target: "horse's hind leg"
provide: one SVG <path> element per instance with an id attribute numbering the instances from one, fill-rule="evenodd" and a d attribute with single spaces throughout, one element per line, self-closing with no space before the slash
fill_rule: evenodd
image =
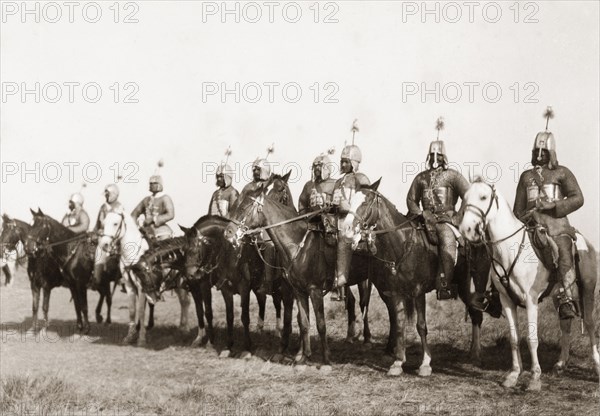
<path id="1" fill-rule="evenodd" d="M 594 299 L 596 290 L 596 286 L 597 266 L 594 259 L 588 263 L 591 265 L 596 265 L 589 273 L 584 269 L 583 274 L 582 291 L 581 295 L 583 300 L 583 323 L 590 339 L 590 343 L 595 369 L 598 376 L 600 379 L 600 355 L 598 349 L 598 329 L 595 324 L 594 319 L 594 311 L 595 303 Z"/>
<path id="2" fill-rule="evenodd" d="M 181 313 L 180 317 L 179 326 L 180 329 L 185 329 L 188 324 L 188 315 L 190 303 L 190 296 L 187 290 L 180 288 L 176 288 L 175 291 L 178 297 L 181 309 Z"/>
<path id="3" fill-rule="evenodd" d="M 136 340 L 137 336 L 136 321 L 136 308 L 137 292 L 135 287 L 129 275 L 125 280 L 125 286 L 128 298 L 128 305 L 129 317 L 128 332 L 122 342 L 124 344 L 128 344 L 132 343 Z M 123 276 L 126 276 L 126 272 L 122 270 Z M 141 324 L 143 325 L 143 321 Z"/>
<path id="4" fill-rule="evenodd" d="M 244 329 L 244 351 L 249 352 L 251 351 L 250 322 L 250 312 L 249 314 L 250 293 L 251 291 L 248 283 L 244 279 L 244 281 L 241 285 L 240 291 L 241 301 L 241 319 Z"/>
<path id="5" fill-rule="evenodd" d="M 307 359 L 311 356 L 310 337 L 309 330 L 310 332 L 309 309 L 308 296 L 303 293 L 299 293 L 296 297 L 298 308 L 297 318 L 300 332 L 300 348 L 295 358 L 295 362 L 299 364 L 304 364 Z"/>
<path id="6" fill-rule="evenodd" d="M 431 353 L 427 341 L 427 335 L 428 333 L 426 321 L 426 298 L 424 292 L 416 298 L 417 324 L 417 331 L 420 337 L 422 346 L 423 358 L 421 365 L 418 372 L 419 376 L 430 376 L 432 372 L 430 364 L 431 360 Z"/>
<path id="7" fill-rule="evenodd" d="M 561 350 L 559 360 L 554 364 L 553 369 L 553 373 L 556 375 L 561 375 L 568 364 L 570 352 L 570 345 L 571 335 L 572 319 L 564 319 L 559 321 L 560 325 L 561 337 L 560 342 Z"/>

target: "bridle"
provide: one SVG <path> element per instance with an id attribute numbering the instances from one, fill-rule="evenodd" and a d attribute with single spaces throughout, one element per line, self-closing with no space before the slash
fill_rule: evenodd
<path id="1" fill-rule="evenodd" d="M 107 251 L 112 252 L 115 242 L 124 236 L 127 230 L 127 225 L 125 220 L 124 213 L 120 212 L 118 214 L 121 219 L 117 228 L 114 235 L 107 234 L 103 232 L 99 237 L 105 237 L 109 239 L 109 245 L 112 247 Z"/>
<path id="2" fill-rule="evenodd" d="M 495 186 L 482 182 L 490 188 L 492 193 L 490 199 L 489 204 L 485 212 L 476 205 L 470 204 L 465 204 L 465 211 L 471 211 L 477 216 L 480 221 L 477 228 L 478 233 L 482 239 L 485 239 L 485 234 L 487 230 L 487 218 L 493 206 L 494 202 L 496 203 L 496 207 L 499 208 L 499 204 L 498 197 Z"/>
<path id="3" fill-rule="evenodd" d="M 13 241 L 4 242 L 4 237 L 1 243 L 2 247 L 2 251 L 12 251 L 16 249 L 16 245 L 19 241 L 23 241 L 25 240 L 21 234 L 22 230 L 21 229 L 14 220 L 6 221 L 3 226 L 2 235 L 5 231 L 13 233 Z"/>
<path id="4" fill-rule="evenodd" d="M 41 230 L 37 234 L 35 238 L 29 233 L 26 237 L 25 246 L 26 252 L 29 252 L 31 254 L 35 254 L 38 250 L 38 246 L 43 246 L 47 248 L 51 246 L 50 242 L 50 237 L 51 229 L 47 219 L 43 215 L 41 218 L 42 223 Z M 33 249 L 28 251 L 29 243 L 33 243 Z M 42 231 L 46 231 L 45 237 L 42 237 Z"/>

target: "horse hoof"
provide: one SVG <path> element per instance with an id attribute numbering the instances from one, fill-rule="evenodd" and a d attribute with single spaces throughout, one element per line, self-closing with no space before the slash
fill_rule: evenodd
<path id="1" fill-rule="evenodd" d="M 252 354 L 248 351 L 243 351 L 240 356 L 241 359 L 250 360 L 252 358 Z"/>
<path id="2" fill-rule="evenodd" d="M 219 358 L 229 358 L 231 354 L 230 350 L 224 350 L 219 354 Z"/>
<path id="3" fill-rule="evenodd" d="M 518 374 L 514 373 L 509 373 L 505 378 L 502 384 L 503 387 L 507 388 L 511 388 L 515 386 L 517 384 Z"/>
<path id="4" fill-rule="evenodd" d="M 563 375 L 565 368 L 566 367 L 562 364 L 557 363 L 557 364 L 554 365 L 552 371 L 553 375 L 559 377 Z"/>
<path id="5" fill-rule="evenodd" d="M 387 373 L 388 376 L 392 376 L 396 377 L 401 375 L 403 373 L 402 366 L 401 362 L 395 362 L 390 368 Z"/>
<path id="6" fill-rule="evenodd" d="M 146 347 L 147 343 L 145 339 L 138 339 L 137 344 L 138 347 Z"/>
<path id="7" fill-rule="evenodd" d="M 527 391 L 540 391 L 541 389 L 541 380 L 539 379 L 531 379 L 528 384 L 526 390 Z"/>
<path id="8" fill-rule="evenodd" d="M 283 361 L 284 357 L 284 355 L 280 353 L 276 353 L 271 357 L 270 361 L 274 363 L 280 363 Z"/>
<path id="9" fill-rule="evenodd" d="M 96 322 L 98 323 L 102 323 L 103 321 L 103 316 L 100 314 L 96 314 Z"/>
<path id="10" fill-rule="evenodd" d="M 373 347 L 373 345 L 370 340 L 365 340 L 363 344 L 363 348 L 366 350 L 371 350 Z"/>
<path id="11" fill-rule="evenodd" d="M 81 332 L 83 333 L 81 334 L 87 335 L 89 334 L 91 329 L 90 325 L 87 325 L 83 327 Z"/>
<path id="12" fill-rule="evenodd" d="M 319 370 L 321 374 L 327 375 L 331 374 L 332 370 L 332 369 L 331 365 L 322 365 Z"/>
<path id="13" fill-rule="evenodd" d="M 305 364 L 299 364 L 294 367 L 294 368 L 296 372 L 300 373 L 304 373 L 306 371 L 307 367 L 307 365 Z"/>
<path id="14" fill-rule="evenodd" d="M 353 344 L 354 342 L 354 338 L 349 336 L 349 337 L 346 338 L 344 342 L 347 344 Z"/>
<path id="15" fill-rule="evenodd" d="M 202 346 L 202 340 L 201 338 L 197 338 L 191 343 L 191 347 L 193 348 L 197 348 Z"/>
<path id="16" fill-rule="evenodd" d="M 432 372 L 432 368 L 431 367 L 427 365 L 428 366 L 423 366 L 419 367 L 418 375 L 421 377 L 427 377 L 431 376 Z"/>
<path id="17" fill-rule="evenodd" d="M 275 334 L 275 335 L 277 338 L 281 338 L 282 336 L 282 330 L 278 329 L 276 329 Z"/>

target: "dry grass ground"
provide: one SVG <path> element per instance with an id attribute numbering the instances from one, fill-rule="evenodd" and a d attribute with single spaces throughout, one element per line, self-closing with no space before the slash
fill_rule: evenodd
<path id="1" fill-rule="evenodd" d="M 269 303 L 264 334 L 253 332 L 254 350 L 251 359 L 240 359 L 241 327 L 238 308 L 236 323 L 236 348 L 232 358 L 218 359 L 218 350 L 224 347 L 225 317 L 223 302 L 217 291 L 213 297 L 217 333 L 216 348 L 193 349 L 188 346 L 195 337 L 195 316 L 193 306 L 190 310 L 190 330 L 180 330 L 175 325 L 178 320 L 179 308 L 176 296 L 169 294 L 156 307 L 156 327 L 148 333 L 148 348 L 121 346 L 120 341 L 126 332 L 127 313 L 125 295 L 117 291 L 113 307 L 113 325 L 107 326 L 94 324 L 90 336 L 80 337 L 75 330 L 74 311 L 68 290 L 61 288 L 53 291 L 50 307 L 51 329 L 36 335 L 27 331 L 31 321 L 31 295 L 26 275 L 21 268 L 13 287 L 0 289 L 1 336 L 0 349 L 0 414 L 117 415 L 193 415 L 197 414 L 268 415 L 374 414 L 513 415 L 527 414 L 548 415 L 599 415 L 598 380 L 591 365 L 588 337 L 580 335 L 579 322 L 575 325 L 571 365 L 562 377 L 551 376 L 550 371 L 559 354 L 557 318 L 549 302 L 542 303 L 539 353 L 543 372 L 541 392 L 526 392 L 520 387 L 508 390 L 500 386 L 503 375 L 511 366 L 506 320 L 485 317 L 482 334 L 484 364 L 481 369 L 469 363 L 470 323 L 464 321 L 464 306 L 457 301 L 438 303 L 430 297 L 428 315 L 434 374 L 429 378 L 419 378 L 420 348 L 416 332 L 412 326 L 408 333 L 410 344 L 404 375 L 396 378 L 388 377 L 385 372 L 393 359 L 382 352 L 388 329 L 387 312 L 377 294 L 372 294 L 370 319 L 374 340 L 373 348 L 368 349 L 359 344 L 345 344 L 346 320 L 342 304 L 327 303 L 327 323 L 333 361 L 333 371 L 327 375 L 318 369 L 320 354 L 317 333 L 313 329 L 314 364 L 302 369 L 292 366 L 292 355 L 269 361 L 277 351 L 274 310 Z M 522 352 L 525 365 L 530 363 L 527 347 L 523 341 Z M 97 293 L 89 292 L 90 311 L 95 307 Z M 257 308 L 253 300 L 251 317 L 255 331 Z M 298 345 L 295 334 L 291 343 Z"/>

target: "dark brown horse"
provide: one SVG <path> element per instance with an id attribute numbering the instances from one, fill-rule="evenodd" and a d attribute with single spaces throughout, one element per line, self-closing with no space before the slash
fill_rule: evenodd
<path id="1" fill-rule="evenodd" d="M 428 377 L 431 373 L 431 356 L 427 340 L 426 309 L 425 294 L 434 289 L 438 263 L 437 248 L 429 243 L 424 232 L 415 222 L 398 212 L 395 206 L 377 191 L 380 180 L 372 185 L 361 188 L 353 197 L 350 212 L 346 217 L 343 228 L 348 231 L 343 237 L 355 242 L 362 236 L 374 250 L 374 258 L 386 267 L 386 273 L 374 276 L 373 281 L 388 309 L 390 320 L 390 334 L 387 349 L 396 359 L 389 371 L 389 375 L 401 375 L 402 365 L 406 360 L 405 349 L 405 334 L 406 318 L 410 320 L 416 306 L 417 318 L 417 331 L 420 336 L 423 352 L 423 360 L 419 369 L 419 375 Z M 471 276 L 475 287 L 475 291 L 482 294 L 485 290 L 490 263 L 483 247 L 471 247 L 471 256 L 477 257 L 477 262 L 468 263 L 463 256 L 459 256 L 454 277 L 458 284 L 460 297 L 467 306 L 472 323 L 473 332 L 471 349 L 472 359 L 477 362 L 481 361 L 480 332 L 482 313 L 470 306 L 470 300 L 476 294 L 471 291 Z M 348 273 L 351 266 L 338 257 L 338 268 Z"/>
<path id="2" fill-rule="evenodd" d="M 76 312 L 78 329 L 86 334 L 90 329 L 88 318 L 87 295 L 87 286 L 93 271 L 94 259 L 94 247 L 90 245 L 85 234 L 77 235 L 57 221 L 46 215 L 39 208 L 37 212 L 31 211 L 34 217 L 34 221 L 27 235 L 25 243 L 25 249 L 29 257 L 33 262 L 30 273 L 31 285 L 33 296 L 33 328 L 37 328 L 37 317 L 40 289 L 44 292 L 43 312 L 46 328 L 49 323 L 48 314 L 50 294 L 52 289 L 59 286 L 67 286 L 71 292 Z"/>
<path id="3" fill-rule="evenodd" d="M 241 318 L 244 329 L 244 355 L 249 354 L 251 349 L 249 304 L 251 291 L 256 290 L 258 282 L 253 276 L 261 276 L 264 270 L 256 270 L 249 276 L 241 271 L 238 262 L 241 253 L 235 252 L 229 242 L 225 239 L 224 232 L 230 221 L 225 218 L 217 216 L 203 216 L 190 228 L 181 227 L 185 234 L 186 242 L 185 253 L 187 276 L 187 284 L 195 301 L 199 328 L 197 337 L 193 345 L 204 345 L 209 342 L 214 344 L 214 334 L 212 322 L 211 286 L 219 285 L 226 307 L 227 335 L 227 343 L 225 349 L 221 353 L 222 357 L 228 356 L 233 346 L 233 327 L 234 319 L 233 296 L 238 293 L 241 297 Z M 257 296 L 259 303 L 259 321 L 264 319 L 265 302 L 266 298 Z M 292 298 L 288 299 L 284 296 L 283 301 L 289 310 L 291 318 Z M 257 267 L 265 267 L 259 259 L 259 263 L 255 263 Z M 255 250 L 251 245 L 247 248 Z"/>
<path id="4" fill-rule="evenodd" d="M 9 270 L 3 270 L 6 276 L 6 286 L 10 285 L 15 277 L 14 274 L 17 268 L 24 259 L 19 258 L 19 248 L 24 248 L 19 243 L 24 244 L 30 225 L 23 221 L 17 219 L 13 219 L 4 214 L 2 216 L 2 230 L 0 233 L 0 241 L 3 258 L 3 263 L 5 256 L 9 257 L 6 261 L 6 265 L 3 264 L 3 267 Z M 28 262 L 28 275 L 29 273 L 29 264 Z M 14 263 L 14 268 L 10 265 Z"/>
<path id="5" fill-rule="evenodd" d="M 245 195 L 240 195 L 238 202 L 230 214 L 233 223 L 228 226 L 227 237 L 236 246 L 243 237 L 251 236 L 261 231 L 261 226 L 265 229 L 278 251 L 283 256 L 284 277 L 292 288 L 298 307 L 298 321 L 301 333 L 301 347 L 295 359 L 296 363 L 304 363 L 311 355 L 309 331 L 309 297 L 312 302 L 323 353 L 323 361 L 326 369 L 330 369 L 330 354 L 327 342 L 323 300 L 323 290 L 332 288 L 335 266 L 335 247 L 327 244 L 322 233 L 310 227 L 308 222 L 300 217 L 294 208 L 286 206 L 266 197 L 267 190 L 272 181 L 268 181 L 263 186 Z M 284 320 L 284 338 L 291 333 L 291 321 Z M 360 280 L 364 280 L 367 275 L 366 270 L 361 275 Z M 350 284 L 356 284 L 350 276 Z"/>

